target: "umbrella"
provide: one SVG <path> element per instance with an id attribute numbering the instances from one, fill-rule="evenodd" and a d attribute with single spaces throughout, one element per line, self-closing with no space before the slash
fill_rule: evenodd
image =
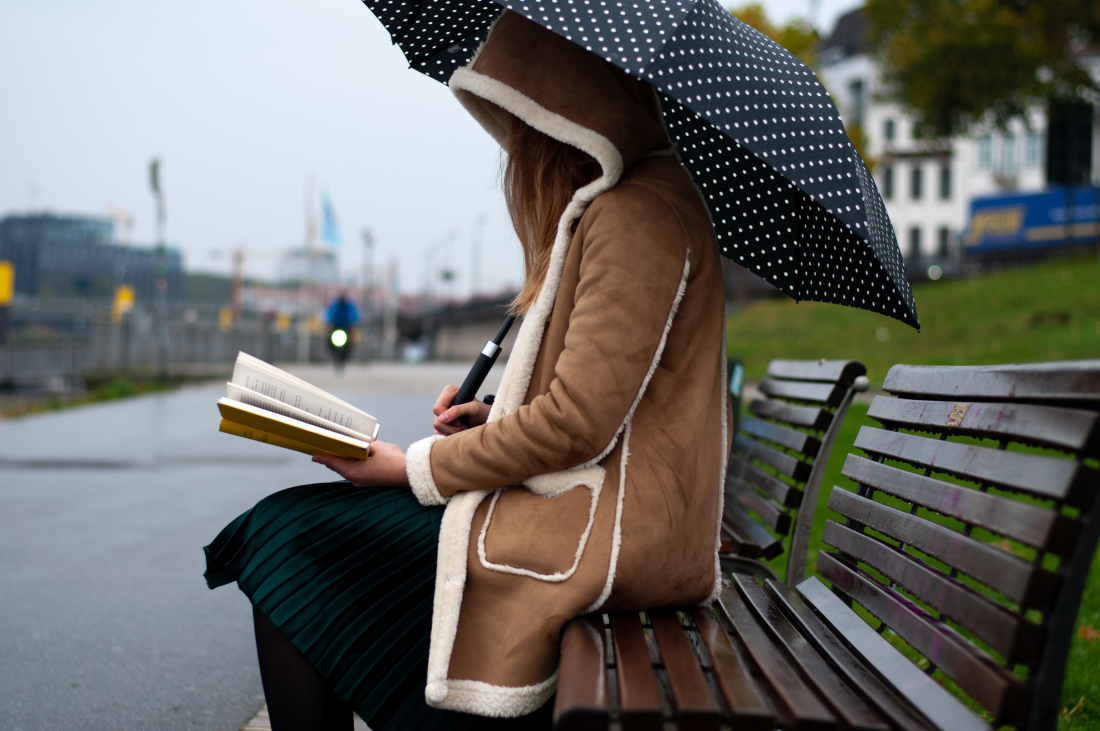
<path id="1" fill-rule="evenodd" d="M 731 15 L 713 0 L 363 0 L 391 34 L 413 68 L 445 83 L 456 68 L 467 63 L 486 36 L 493 21 L 506 7 L 585 48 L 657 88 L 672 137 L 684 162 L 707 199 L 722 253 L 750 269 L 793 298 L 835 303 L 878 312 L 919 328 L 914 302 L 892 225 L 873 179 L 849 140 L 833 102 L 813 72 L 776 43 Z"/>

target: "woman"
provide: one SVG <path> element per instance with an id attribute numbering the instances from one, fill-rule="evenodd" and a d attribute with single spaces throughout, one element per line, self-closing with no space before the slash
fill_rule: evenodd
<path id="1" fill-rule="evenodd" d="M 723 344 L 723 286 L 716 243 L 705 203 L 671 148 L 655 90 L 584 50 L 512 12 L 504 12 L 476 57 L 449 80 L 455 95 L 507 152 L 502 184 L 525 259 L 526 279 L 515 305 L 525 316 L 491 411 L 479 403 L 448 408 L 455 389 L 445 390 L 436 406 L 435 435 L 412 445 L 407 451 L 376 441 L 369 462 L 316 457 L 350 482 L 299 487 L 270 496 L 225 529 L 207 550 L 211 586 L 236 580 L 255 605 L 261 669 L 275 729 L 304 703 L 306 681 L 280 679 L 314 672 L 318 704 L 342 715 L 353 706 L 373 729 L 478 727 L 488 720 L 547 714 L 556 681 L 561 629 L 570 619 L 587 612 L 695 605 L 712 600 L 720 577 L 717 556 L 721 487 L 729 444 Z"/>

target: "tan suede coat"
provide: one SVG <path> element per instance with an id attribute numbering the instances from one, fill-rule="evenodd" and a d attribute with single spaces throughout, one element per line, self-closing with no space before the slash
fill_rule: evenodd
<path id="1" fill-rule="evenodd" d="M 592 54 L 513 13 L 505 12 L 472 65 L 457 71 L 449 83 L 462 103 L 500 140 L 499 108 L 505 108 L 547 134 L 591 153 L 601 165 L 604 176 L 579 191 L 563 217 L 543 290 L 523 321 L 488 423 L 449 437 L 433 437 L 411 446 L 408 456 L 410 484 L 424 504 L 448 503 L 442 526 L 426 698 L 431 705 L 490 716 L 517 716 L 534 710 L 554 692 L 562 626 L 581 613 L 695 605 L 711 600 L 716 585 L 719 505 L 728 439 L 723 329 L 724 297 L 718 250 L 705 203 L 670 147 L 655 92 Z"/>

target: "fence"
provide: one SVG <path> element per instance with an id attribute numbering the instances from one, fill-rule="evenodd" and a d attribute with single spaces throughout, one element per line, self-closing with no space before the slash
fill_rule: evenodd
<path id="1" fill-rule="evenodd" d="M 56 306 L 46 309 L 23 308 L 14 312 L 12 334 L 0 343 L 0 386 L 17 389 L 40 388 L 66 390 L 118 376 L 144 377 L 159 375 L 158 324 L 152 308 L 135 308 L 118 322 L 112 321 L 108 307 Z M 299 361 L 299 336 L 296 327 L 279 328 L 273 317 L 246 317 L 225 328 L 220 326 L 217 308 L 171 308 L 167 320 L 167 373 L 172 377 L 228 374 L 238 351 L 242 350 L 269 362 Z M 324 333 L 316 325 L 308 340 L 308 361 L 323 362 L 329 358 Z M 367 357 L 367 347 L 358 347 L 354 357 L 361 359 Z"/>

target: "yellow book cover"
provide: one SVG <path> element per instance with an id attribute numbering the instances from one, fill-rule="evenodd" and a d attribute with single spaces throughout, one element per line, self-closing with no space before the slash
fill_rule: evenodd
<path id="1" fill-rule="evenodd" d="M 257 441 L 310 455 L 330 453 L 323 450 L 261 430 L 244 426 L 224 418 L 220 420 L 219 431 L 225 433 Z"/>
<path id="2" fill-rule="evenodd" d="M 222 419 L 316 449 L 320 452 L 327 452 L 351 459 L 364 460 L 369 457 L 369 444 L 365 442 L 330 431 L 268 411 L 226 398 L 220 398 L 217 403 Z"/>

